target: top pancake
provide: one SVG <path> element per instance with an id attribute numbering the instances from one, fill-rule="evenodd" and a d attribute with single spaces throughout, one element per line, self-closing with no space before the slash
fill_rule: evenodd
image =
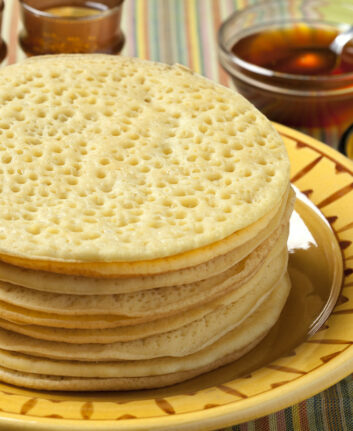
<path id="1" fill-rule="evenodd" d="M 289 163 L 283 143 L 268 121 L 251 105 L 238 94 L 203 78 L 180 66 L 170 66 L 128 58 L 97 55 L 67 55 L 36 58 L 0 70 L 0 185 L 0 253 L 3 257 L 60 262 L 134 262 L 164 258 L 207 246 L 251 225 L 278 207 L 288 186 L 289 176 Z"/>

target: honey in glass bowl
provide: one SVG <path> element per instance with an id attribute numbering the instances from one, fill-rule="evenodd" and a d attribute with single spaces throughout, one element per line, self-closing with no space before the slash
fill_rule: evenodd
<path id="1" fill-rule="evenodd" d="M 353 122 L 353 43 L 347 43 L 340 62 L 328 48 L 337 34 L 345 30 L 353 21 L 353 4 L 347 4 L 316 0 L 294 0 L 289 2 L 265 2 L 232 14 L 222 25 L 219 32 L 219 51 L 221 63 L 231 77 L 237 89 L 271 120 L 315 134 L 317 129 L 326 131 L 325 135 L 332 137 L 331 145 L 337 147 L 340 137 Z M 329 7 L 326 13 L 326 8 L 334 4 L 335 15 Z"/>
<path id="2" fill-rule="evenodd" d="M 241 39 L 233 45 L 232 50 L 233 54 L 249 63 L 274 71 L 288 74 L 317 76 L 324 75 L 337 75 L 347 73 L 353 73 L 353 42 L 348 43 L 345 47 L 341 56 L 337 56 L 329 47 L 332 42 L 339 33 L 336 29 L 321 27 L 311 27 L 304 23 L 298 23 L 292 26 L 268 29 L 252 34 Z"/>

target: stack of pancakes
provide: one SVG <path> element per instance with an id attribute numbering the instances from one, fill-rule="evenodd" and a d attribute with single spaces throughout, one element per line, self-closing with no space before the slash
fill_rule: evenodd
<path id="1" fill-rule="evenodd" d="M 277 321 L 290 289 L 287 271 L 287 248 L 288 226 L 294 199 L 289 183 L 289 163 L 283 143 L 269 122 L 242 97 L 195 74 L 180 65 L 170 66 L 128 58 L 99 55 L 67 55 L 34 58 L 0 71 L 0 380 L 23 386 L 51 390 L 124 390 L 164 386 L 185 380 L 233 361 L 254 347 Z"/>

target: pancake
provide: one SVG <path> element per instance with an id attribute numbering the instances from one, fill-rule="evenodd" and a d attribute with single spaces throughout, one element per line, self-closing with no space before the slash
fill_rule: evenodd
<path id="1" fill-rule="evenodd" d="M 162 386 L 182 381 L 230 362 L 244 354 L 259 343 L 279 318 L 290 289 L 287 243 L 290 216 L 293 210 L 294 194 L 289 182 L 289 160 L 282 140 L 271 124 L 255 107 L 234 91 L 216 84 L 180 65 L 173 66 L 126 57 L 95 54 L 38 57 L 0 69 L 0 380 L 32 388 L 63 390 L 126 390 Z"/>
<path id="2" fill-rule="evenodd" d="M 112 378 L 82 378 L 55 376 L 22 372 L 0 366 L 0 379 L 4 382 L 14 385 L 40 390 L 51 391 L 124 391 L 163 387 L 179 383 L 220 367 L 238 359 L 252 349 L 267 335 L 264 331 L 258 338 L 244 347 L 213 362 L 197 369 L 173 373 L 157 376 Z"/>
<path id="3" fill-rule="evenodd" d="M 285 277 L 256 311 L 244 322 L 235 329 L 229 332 L 214 343 L 199 352 L 179 358 L 173 358 L 167 357 L 141 361 L 88 362 L 74 361 L 64 361 L 45 359 L 19 353 L 11 353 L 0 349 L 0 366 L 8 369 L 31 374 L 68 377 L 101 378 L 105 379 L 156 376 L 194 370 L 196 375 L 202 373 L 205 367 L 212 370 L 214 364 L 225 363 L 225 358 L 235 352 L 243 351 L 254 341 L 260 341 L 277 320 L 284 305 L 290 289 L 289 277 Z M 73 390 L 81 390 L 77 385 Z M 114 389 L 120 389 L 118 383 Z M 124 389 L 129 389 L 125 385 Z"/>
<path id="4" fill-rule="evenodd" d="M 64 275 L 26 269 L 0 262 L 0 280 L 40 291 L 82 295 L 117 294 L 190 283 L 208 278 L 226 270 L 251 253 L 260 243 L 264 241 L 284 223 L 288 220 L 292 212 L 296 193 L 289 187 L 288 195 L 270 221 L 261 231 L 257 232 L 257 236 L 243 245 L 239 251 L 239 247 L 227 254 L 215 258 L 203 264 L 188 267 L 182 270 L 147 276 L 139 276 L 123 278 L 95 278 Z"/>
<path id="5" fill-rule="evenodd" d="M 99 329 L 130 326 L 157 320 L 167 317 L 171 317 L 178 313 L 183 313 L 186 315 L 192 311 L 194 307 L 199 307 L 204 305 L 206 309 L 213 308 L 218 298 L 222 301 L 222 291 L 207 299 L 200 301 L 199 297 L 193 303 L 189 303 L 188 308 L 184 303 L 180 309 L 167 312 L 163 309 L 147 308 L 145 315 L 137 317 L 122 316 L 114 314 L 99 314 L 75 315 L 48 313 L 29 309 L 6 303 L 0 301 L 0 318 L 21 324 L 26 324 L 62 328 Z M 223 292 L 223 299 L 225 294 L 232 295 L 232 291 L 238 290 L 244 294 L 248 291 L 252 289 L 254 285 L 267 277 L 269 273 L 276 272 L 276 270 L 285 270 L 287 261 L 287 252 L 283 249 L 283 245 L 272 254 L 264 262 L 260 269 L 244 283 L 240 285 L 230 285 L 227 291 Z M 167 322 L 160 323 L 167 325 Z M 234 295 L 239 294 L 235 292 Z"/>
<path id="6" fill-rule="evenodd" d="M 270 260 L 282 250 L 286 243 L 288 235 L 288 224 L 277 230 L 254 251 L 247 257 L 223 273 L 198 282 L 177 286 L 173 286 L 116 295 L 75 295 L 46 293 L 6 283 L 0 282 L 0 301 L 31 310 L 64 315 L 94 315 L 106 313 L 110 315 L 115 314 L 120 316 L 135 317 L 142 317 L 152 313 L 155 318 L 162 314 L 175 313 L 214 298 L 227 291 L 243 284 L 259 270 L 264 262 Z"/>
<path id="7" fill-rule="evenodd" d="M 244 243 L 255 235 L 255 225 L 280 205 L 288 186 L 289 176 L 289 163 L 283 142 L 268 120 L 240 95 L 229 89 L 218 85 L 178 65 L 171 66 L 118 56 L 86 55 L 63 55 L 30 60 L 0 70 L 0 113 L 3 126 L 6 130 L 0 149 L 2 191 L 0 197 L 0 259 L 8 263 L 39 270 L 81 275 L 108 274 L 112 276 L 172 271 L 200 264 L 230 251 L 238 245 L 237 238 L 241 233 Z"/>
<path id="8" fill-rule="evenodd" d="M 70 344 L 66 342 L 56 342 L 41 340 L 0 329 L 0 348 L 13 351 L 28 353 L 32 355 L 57 359 L 66 359 L 90 361 L 131 360 L 149 359 L 163 356 L 178 357 L 191 354 L 204 348 L 240 324 L 257 309 L 270 293 L 275 285 L 283 275 L 284 264 L 280 261 L 266 277 L 260 280 L 246 293 L 235 291 L 235 293 L 223 299 L 223 303 L 211 304 L 216 309 L 208 312 L 203 311 L 204 316 L 196 320 L 188 322 L 181 327 L 170 331 L 168 325 L 163 326 L 163 332 L 149 337 L 142 333 L 142 338 L 130 341 L 101 344 Z M 285 254 L 280 257 L 285 258 Z"/>

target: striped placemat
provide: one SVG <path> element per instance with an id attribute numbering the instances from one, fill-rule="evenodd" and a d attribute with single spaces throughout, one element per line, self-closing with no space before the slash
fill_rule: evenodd
<path id="1" fill-rule="evenodd" d="M 122 21 L 122 27 L 126 37 L 126 44 L 121 54 L 170 63 L 178 63 L 183 64 L 215 81 L 227 86 L 231 86 L 230 80 L 219 64 L 217 49 L 217 31 L 221 22 L 235 10 L 245 7 L 256 1 L 236 0 L 125 0 Z M 353 431 L 353 378 L 350 376 L 333 387 L 311 398 L 292 407 L 248 423 L 229 428 L 225 430 L 245 431 Z M 18 34 L 21 27 L 18 0 L 6 0 L 2 26 L 2 35 L 8 46 L 8 55 L 2 64 L 7 65 L 26 58 L 18 45 Z M 338 140 L 334 130 L 324 133 L 320 130 L 310 130 L 310 134 L 331 145 Z"/>
<path id="2" fill-rule="evenodd" d="M 351 376 L 327 390 L 309 399 L 291 407 L 259 419 L 231 427 L 222 429 L 222 431 L 353 431 L 353 380 Z"/>

